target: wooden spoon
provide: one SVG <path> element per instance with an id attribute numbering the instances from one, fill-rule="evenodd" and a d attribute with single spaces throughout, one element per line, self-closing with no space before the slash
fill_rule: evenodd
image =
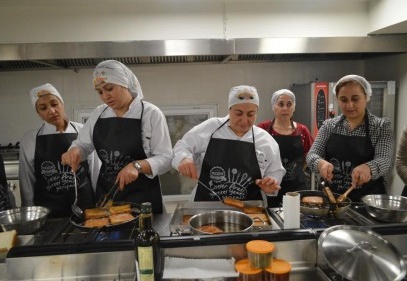
<path id="1" fill-rule="evenodd" d="M 349 194 L 349 193 L 356 187 L 352 185 L 351 187 L 347 189 L 344 193 L 339 196 L 336 200 L 337 203 L 341 203 L 346 199 Z"/>

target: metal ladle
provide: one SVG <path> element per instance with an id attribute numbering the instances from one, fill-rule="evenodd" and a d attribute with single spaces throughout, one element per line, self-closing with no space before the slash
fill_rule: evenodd
<path id="1" fill-rule="evenodd" d="M 76 176 L 76 174 L 73 170 L 72 172 L 74 177 L 75 193 L 75 200 L 72 206 L 71 207 L 73 213 L 79 218 L 83 218 L 83 213 L 82 209 L 78 206 L 76 205 L 78 200 L 78 190 Z"/>

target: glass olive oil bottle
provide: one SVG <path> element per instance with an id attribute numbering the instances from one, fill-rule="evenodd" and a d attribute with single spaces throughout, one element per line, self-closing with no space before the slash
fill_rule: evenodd
<path id="1" fill-rule="evenodd" d="M 161 280 L 162 272 L 161 261 L 160 238 L 158 233 L 153 229 L 152 224 L 152 205 L 149 201 L 141 204 L 141 213 L 139 217 L 139 233 L 136 238 L 137 257 L 138 261 L 140 276 L 140 281 L 157 281 Z"/>

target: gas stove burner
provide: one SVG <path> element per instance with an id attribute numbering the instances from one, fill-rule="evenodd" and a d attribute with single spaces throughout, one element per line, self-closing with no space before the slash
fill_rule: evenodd
<path id="1" fill-rule="evenodd" d="M 331 215 L 325 216 L 321 216 L 309 215 L 301 214 L 300 219 L 300 224 L 301 228 L 306 229 L 306 228 L 323 229 L 333 226 L 338 225 L 369 225 L 380 224 L 380 222 L 377 222 L 369 218 L 366 211 L 364 206 L 358 206 L 356 205 L 351 207 L 343 213 L 338 216 Z M 284 224 L 284 215 L 282 209 L 276 208 L 269 208 L 269 212 L 271 216 L 278 226 L 282 229 Z"/>

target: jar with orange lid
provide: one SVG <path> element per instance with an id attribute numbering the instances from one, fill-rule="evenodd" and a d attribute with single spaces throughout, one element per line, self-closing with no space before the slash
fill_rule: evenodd
<path id="1" fill-rule="evenodd" d="M 262 281 L 263 279 L 263 270 L 258 268 L 252 268 L 248 259 L 245 259 L 235 262 L 235 268 L 239 275 L 237 280 L 240 281 Z"/>
<path id="2" fill-rule="evenodd" d="M 291 264 L 288 262 L 282 259 L 275 259 L 277 258 L 273 259 L 272 265 L 264 269 L 264 281 L 289 281 L 289 277 L 291 269 Z"/>
<path id="3" fill-rule="evenodd" d="M 253 240 L 246 243 L 246 249 L 248 252 L 248 257 L 250 264 L 252 268 L 259 268 L 263 269 L 271 265 L 272 263 L 273 256 L 273 252 L 275 247 L 273 243 L 263 240 Z"/>

